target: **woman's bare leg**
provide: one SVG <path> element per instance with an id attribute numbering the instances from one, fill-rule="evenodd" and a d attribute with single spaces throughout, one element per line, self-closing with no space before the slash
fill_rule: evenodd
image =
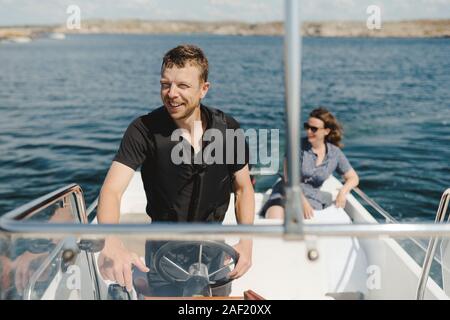
<path id="1" fill-rule="evenodd" d="M 269 207 L 266 212 L 266 216 L 265 214 L 266 219 L 284 219 L 284 209 L 283 207 L 278 205 L 274 205 L 274 206 Z"/>

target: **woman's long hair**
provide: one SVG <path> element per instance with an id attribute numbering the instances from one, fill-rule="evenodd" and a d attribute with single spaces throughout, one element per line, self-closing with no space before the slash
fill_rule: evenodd
<path id="1" fill-rule="evenodd" d="M 309 116 L 315 118 L 322 120 L 324 122 L 325 128 L 329 128 L 330 132 L 325 138 L 326 141 L 340 148 L 343 148 L 341 141 L 343 137 L 343 130 L 342 126 L 333 115 L 333 114 L 323 107 L 319 107 L 311 111 Z"/>

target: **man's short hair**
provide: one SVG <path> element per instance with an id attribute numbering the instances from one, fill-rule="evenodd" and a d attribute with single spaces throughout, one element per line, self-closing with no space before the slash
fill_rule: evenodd
<path id="1" fill-rule="evenodd" d="M 161 68 L 161 74 L 165 68 L 171 68 L 175 65 L 176 67 L 181 68 L 185 67 L 187 63 L 197 66 L 200 70 L 200 79 L 207 83 L 209 65 L 206 57 L 201 49 L 194 45 L 184 44 L 176 47 L 168 51 L 164 56 Z"/>

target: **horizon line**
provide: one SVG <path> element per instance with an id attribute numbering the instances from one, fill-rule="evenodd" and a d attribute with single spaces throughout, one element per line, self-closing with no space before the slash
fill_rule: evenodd
<path id="1" fill-rule="evenodd" d="M 232 24 L 230 23 L 253 25 L 259 25 L 279 23 L 284 23 L 284 20 L 273 20 L 253 22 L 242 20 L 218 20 L 214 21 L 202 20 L 170 20 L 166 19 L 162 20 L 154 19 L 130 18 L 121 18 L 117 19 L 103 18 L 88 18 L 82 20 L 86 22 L 98 21 L 113 22 L 135 21 L 146 22 L 156 22 L 179 23 L 197 23 L 204 24 L 225 23 Z M 21 27 L 41 27 L 60 26 L 66 23 L 54 23 L 48 22 L 42 23 L 20 24 L 10 24 L 4 25 L 0 23 L 0 28 Z M 400 19 L 394 20 L 387 19 L 382 22 L 386 23 L 413 22 L 436 21 L 450 21 L 450 18 L 417 18 L 413 19 Z M 364 19 L 353 19 L 349 20 L 339 19 L 334 19 L 332 20 L 304 20 L 303 23 L 320 23 L 347 22 L 345 23 L 354 22 L 358 23 L 367 21 Z"/>

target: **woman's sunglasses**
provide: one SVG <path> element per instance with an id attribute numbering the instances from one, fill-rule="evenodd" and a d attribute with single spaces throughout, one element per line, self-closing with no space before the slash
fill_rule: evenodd
<path id="1" fill-rule="evenodd" d="M 320 128 L 312 126 L 309 125 L 308 122 L 304 122 L 304 129 L 306 130 L 311 129 L 312 132 L 315 133 L 320 129 L 323 129 L 321 128 Z"/>

